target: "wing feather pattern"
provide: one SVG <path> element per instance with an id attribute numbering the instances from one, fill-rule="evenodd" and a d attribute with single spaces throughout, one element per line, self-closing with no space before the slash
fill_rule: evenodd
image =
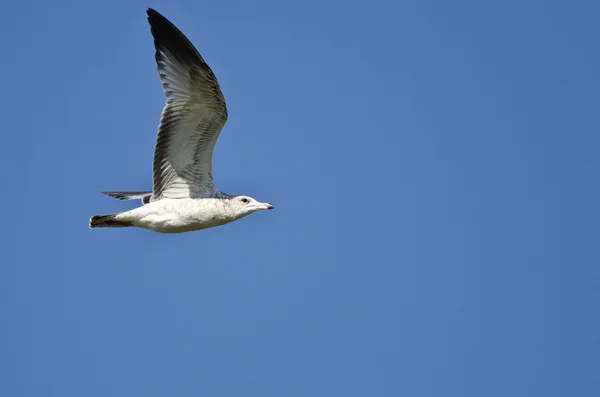
<path id="1" fill-rule="evenodd" d="M 228 116 L 226 104 L 216 77 L 197 50 L 179 29 L 159 13 L 149 8 L 147 12 L 156 51 L 155 56 L 160 79 L 166 99 L 166 103 L 161 116 L 154 156 L 153 171 L 153 201 L 162 198 L 210 197 L 218 193 L 212 175 L 212 156 L 215 144 Z"/>

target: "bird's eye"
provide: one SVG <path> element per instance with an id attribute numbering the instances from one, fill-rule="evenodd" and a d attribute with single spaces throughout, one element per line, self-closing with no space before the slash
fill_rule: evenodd
<path id="1" fill-rule="evenodd" d="M 246 198 L 242 198 L 241 202 L 242 201 L 243 203 L 247 203 L 250 201 Z"/>

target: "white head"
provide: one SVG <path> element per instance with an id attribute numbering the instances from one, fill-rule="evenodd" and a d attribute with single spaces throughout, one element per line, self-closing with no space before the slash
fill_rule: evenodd
<path id="1" fill-rule="evenodd" d="M 228 200 L 230 209 L 231 209 L 237 219 L 248 215 L 254 212 L 262 210 L 269 210 L 274 208 L 274 206 L 268 203 L 263 203 L 258 201 L 251 197 L 247 196 L 235 196 Z"/>

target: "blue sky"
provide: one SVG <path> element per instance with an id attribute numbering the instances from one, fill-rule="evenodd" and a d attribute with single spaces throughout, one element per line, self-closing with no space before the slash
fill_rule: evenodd
<path id="1" fill-rule="evenodd" d="M 3 175 L 3 263 L 0 267 L 0 396 L 137 396 L 412 396 L 598 396 L 600 359 L 600 260 L 598 200 L 600 56 L 599 5 L 589 1 L 319 1 L 285 2 L 107 1 L 101 2 L 8 2 L 3 8 L 2 112 L 4 145 L 0 146 Z M 247 194 L 277 207 L 219 228 L 180 235 L 162 235 L 138 229 L 88 230 L 89 216 L 132 209 L 138 202 L 120 202 L 99 194 L 104 190 L 144 190 L 150 188 L 152 154 L 163 98 L 154 63 L 152 40 L 144 11 L 152 6 L 176 24 L 193 42 L 217 75 L 231 114 L 215 150 L 214 173 L 218 188 L 232 194 Z"/>

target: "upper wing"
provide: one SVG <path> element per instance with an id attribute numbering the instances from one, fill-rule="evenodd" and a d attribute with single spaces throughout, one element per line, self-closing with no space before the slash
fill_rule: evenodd
<path id="1" fill-rule="evenodd" d="M 212 177 L 212 156 L 214 147 L 228 114 L 224 98 L 215 75 L 192 44 L 179 29 L 159 13 L 149 8 L 147 12 L 156 51 L 155 56 L 162 85 L 166 99 L 166 104 L 162 112 L 154 155 L 153 174 L 153 200 L 161 198 L 185 198 L 212 195 L 217 191 Z"/>

